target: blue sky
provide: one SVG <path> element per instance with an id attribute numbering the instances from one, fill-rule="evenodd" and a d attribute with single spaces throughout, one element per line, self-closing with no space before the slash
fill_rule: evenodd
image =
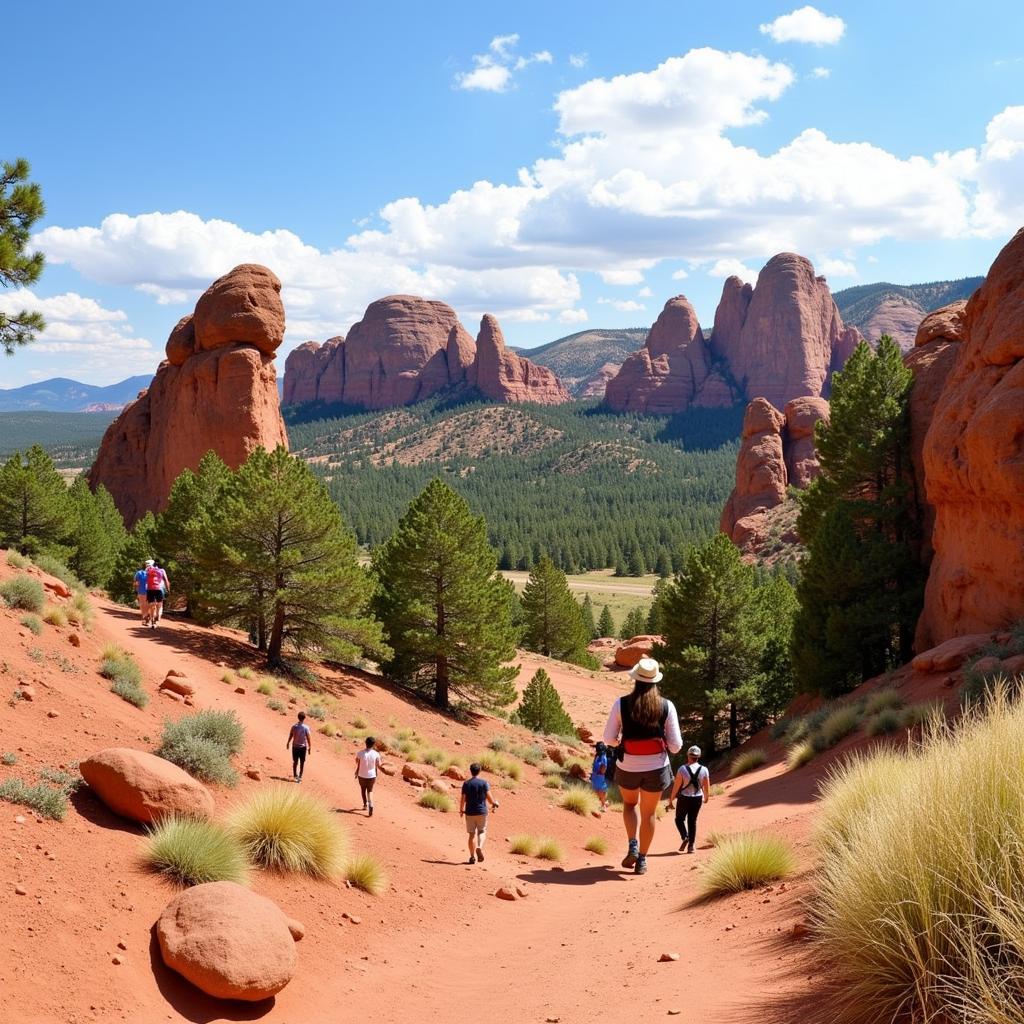
<path id="1" fill-rule="evenodd" d="M 479 4 L 176 3 L 160 12 L 145 4 L 41 2 L 5 11 L 5 37 L 29 42 L 5 50 L 7 81 L 24 84 L 26 100 L 8 104 L 0 134 L 0 157 L 28 157 L 49 209 L 35 241 L 49 257 L 47 271 L 29 295 L 0 291 L 0 308 L 40 308 L 51 326 L 32 349 L 0 361 L 0 387 L 61 375 L 103 384 L 156 368 L 169 330 L 209 282 L 241 261 L 264 262 L 282 277 L 289 326 L 284 348 L 346 331 L 373 297 L 402 290 L 449 301 L 474 334 L 484 311 L 499 315 L 510 343 L 533 346 L 582 328 L 651 324 L 666 299 L 683 291 L 710 325 L 724 276 L 734 272 L 751 279 L 773 253 L 792 248 L 809 257 L 835 288 L 882 279 L 908 283 L 980 273 L 1024 220 L 1024 12 L 1018 3 L 881 3 L 735 2 L 727 6 L 656 0 Z"/>

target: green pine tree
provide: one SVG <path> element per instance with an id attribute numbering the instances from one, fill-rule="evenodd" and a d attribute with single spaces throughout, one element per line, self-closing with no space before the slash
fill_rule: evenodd
<path id="1" fill-rule="evenodd" d="M 658 550 L 654 572 L 662 579 L 669 578 L 672 574 L 672 560 L 668 550 L 663 547 Z"/>
<path id="2" fill-rule="evenodd" d="M 69 491 L 74 516 L 73 538 L 74 548 L 68 565 L 82 581 L 92 587 L 105 587 L 111 579 L 118 554 L 127 537 L 123 521 L 108 491 L 101 484 L 95 495 L 89 488 L 84 475 L 78 475 Z"/>
<path id="3" fill-rule="evenodd" d="M 616 637 L 615 623 L 609 607 L 606 603 L 603 607 L 599 617 L 597 625 L 598 635 L 601 637 Z"/>
<path id="4" fill-rule="evenodd" d="M 754 600 L 754 570 L 742 562 L 739 551 L 725 535 L 717 534 L 703 546 L 692 548 L 683 571 L 665 588 L 665 642 L 655 651 L 665 674 L 663 689 L 674 700 L 681 718 L 698 718 L 702 721 L 700 745 L 711 753 L 718 748 L 719 714 L 727 711 L 728 747 L 736 746 L 747 714 L 760 703 L 757 670 L 760 651 L 752 612 Z"/>
<path id="5" fill-rule="evenodd" d="M 646 633 L 654 635 L 663 635 L 665 631 L 665 618 L 664 609 L 665 591 L 669 581 L 665 578 L 659 578 L 655 583 L 653 590 L 653 600 L 648 612 L 646 624 Z"/>
<path id="6" fill-rule="evenodd" d="M 833 381 L 830 419 L 815 428 L 821 474 L 800 497 L 799 533 L 809 548 L 797 594 L 800 605 L 794 628 L 793 661 L 802 687 L 829 695 L 840 694 L 912 655 L 913 631 L 923 598 L 923 574 L 917 555 L 919 535 L 912 469 L 908 456 L 911 373 L 903 364 L 900 349 L 892 339 L 884 335 L 876 351 L 862 342 Z"/>
<path id="7" fill-rule="evenodd" d="M 774 572 L 757 584 L 753 611 L 754 629 L 761 645 L 759 659 L 760 691 L 757 706 L 753 711 L 752 731 L 759 728 L 783 714 L 796 692 L 795 678 L 791 654 L 794 620 L 799 607 L 795 590 L 782 572 Z"/>
<path id="8" fill-rule="evenodd" d="M 436 706 L 447 710 L 453 697 L 478 706 L 506 705 L 515 699 L 514 681 L 519 669 L 507 664 L 515 657 L 515 639 L 506 584 L 496 572 L 497 557 L 488 543 L 484 517 L 474 516 L 463 498 L 437 478 L 411 503 L 390 540 L 375 552 L 372 566 L 380 588 L 376 605 L 394 654 L 382 666 L 385 672 L 402 683 L 430 693 Z"/>
<path id="9" fill-rule="evenodd" d="M 44 448 L 34 444 L 24 455 L 17 451 L 0 469 L 0 544 L 16 548 L 24 554 L 50 553 L 60 558 L 68 557 L 75 524 L 75 513 L 67 487 Z"/>
<path id="10" fill-rule="evenodd" d="M 542 668 L 537 670 L 528 683 L 523 692 L 520 704 L 513 716 L 514 721 L 535 731 L 550 735 L 575 736 L 575 731 L 572 720 L 566 711 L 558 693 L 546 671 Z"/>
<path id="11" fill-rule="evenodd" d="M 620 628 L 619 635 L 620 639 L 628 640 L 635 636 L 644 634 L 646 630 L 648 614 L 640 607 L 635 607 L 628 612 Z"/>
<path id="12" fill-rule="evenodd" d="M 24 287 L 36 282 L 43 271 L 44 257 L 41 252 L 27 253 L 33 225 L 44 215 L 45 209 L 39 185 L 28 181 L 30 170 L 27 160 L 19 159 L 12 162 L 4 162 L 0 171 L 0 285 Z M 12 315 L 0 311 L 0 345 L 8 355 L 13 354 L 16 348 L 32 341 L 36 333 L 46 329 L 41 313 L 25 311 Z"/>
<path id="13" fill-rule="evenodd" d="M 586 593 L 580 606 L 585 632 L 590 640 L 595 639 L 598 635 L 593 608 L 593 604 L 590 595 Z"/>
<path id="14" fill-rule="evenodd" d="M 523 644 L 527 649 L 561 660 L 573 660 L 583 653 L 589 640 L 580 608 L 569 589 L 565 573 L 554 565 L 550 558 L 544 556 L 535 566 L 525 586 L 522 596 L 522 603 L 526 628 L 523 637 Z"/>
<path id="15" fill-rule="evenodd" d="M 208 621 L 254 624 L 265 643 L 268 667 L 282 667 L 285 650 L 349 662 L 360 660 L 364 655 L 387 656 L 391 651 L 382 641 L 381 628 L 368 611 L 373 585 L 368 573 L 359 566 L 355 537 L 344 525 L 337 507 L 307 465 L 280 446 L 271 453 L 258 447 L 232 476 L 220 495 L 217 515 L 204 519 L 208 532 L 198 551 L 197 583 L 192 600 Z"/>
<path id="16" fill-rule="evenodd" d="M 135 573 L 143 567 L 146 559 L 155 557 L 155 550 L 153 540 L 156 529 L 156 520 L 151 512 L 147 512 L 128 533 L 114 561 L 112 573 L 107 585 L 108 592 L 113 599 L 121 603 L 131 605 L 136 603 Z"/>

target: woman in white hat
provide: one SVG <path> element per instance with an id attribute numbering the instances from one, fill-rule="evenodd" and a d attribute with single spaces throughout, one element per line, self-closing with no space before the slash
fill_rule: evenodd
<path id="1" fill-rule="evenodd" d="M 683 747 L 677 712 L 673 704 L 660 695 L 657 684 L 664 677 L 656 660 L 644 657 L 630 672 L 634 685 L 632 692 L 616 700 L 612 707 L 603 737 L 605 744 L 618 747 L 614 777 L 623 798 L 623 817 L 629 845 L 621 866 L 634 869 L 635 874 L 645 874 L 647 869 L 646 856 L 654 836 L 657 807 L 662 794 L 672 781 L 668 752 L 676 753 Z"/>

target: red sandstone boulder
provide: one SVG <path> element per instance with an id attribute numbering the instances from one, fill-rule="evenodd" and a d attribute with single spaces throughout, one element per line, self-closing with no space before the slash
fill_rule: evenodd
<path id="1" fill-rule="evenodd" d="M 296 921 L 298 935 L 293 935 L 290 919 L 271 901 L 233 882 L 221 881 L 192 886 L 170 902 L 160 916 L 156 927 L 159 946 L 164 963 L 211 997 L 255 1002 L 269 998 L 284 988 L 292 978 L 298 961 L 294 943 L 305 933 L 303 927 Z"/>
<path id="2" fill-rule="evenodd" d="M 931 646 L 950 637 L 999 628 L 1024 617 L 1024 429 L 1024 228 L 1000 251 L 985 280 L 968 302 L 964 314 L 963 340 L 937 403 L 924 441 L 923 458 L 927 498 L 935 507 L 934 550 L 917 637 L 918 649 Z"/>
<path id="3" fill-rule="evenodd" d="M 926 674 L 955 671 L 991 641 L 990 635 L 986 633 L 954 637 L 931 649 L 918 654 L 911 662 L 912 667 L 915 672 Z"/>
<path id="4" fill-rule="evenodd" d="M 284 315 L 278 279 L 266 268 L 246 264 L 217 280 L 198 302 L 196 314 L 177 323 L 168 341 L 168 361 L 161 364 L 149 389 L 128 405 L 107 430 L 88 478 L 92 488 L 104 484 L 130 527 L 148 511 L 163 511 L 173 482 L 186 469 L 195 469 L 206 452 L 212 449 L 232 468 L 237 468 L 256 447 L 287 446 L 287 437 L 280 413 L 273 354 L 283 335 Z"/>
<path id="5" fill-rule="evenodd" d="M 537 365 L 507 349 L 500 326 L 496 318 L 488 314 L 483 317 L 477 338 L 475 360 L 469 374 L 470 383 L 486 397 L 498 402 L 533 402 L 543 404 L 562 404 L 572 398 L 552 370 Z"/>
<path id="6" fill-rule="evenodd" d="M 820 466 L 815 445 L 814 433 L 816 424 L 821 420 L 829 421 L 829 403 L 825 399 L 805 396 L 789 401 L 784 410 L 785 427 L 783 442 L 788 484 L 804 490 L 819 473 Z"/>
<path id="7" fill-rule="evenodd" d="M 782 503 L 786 498 L 787 472 L 783 449 L 782 432 L 785 422 L 784 416 L 764 398 L 757 398 L 748 405 L 744 419 L 741 445 L 737 460 L 736 483 L 723 511 L 720 523 L 721 530 L 732 538 L 737 523 Z"/>
<path id="8" fill-rule="evenodd" d="M 401 775 L 403 780 L 424 785 L 432 781 L 433 775 L 427 767 L 405 763 L 403 766 Z"/>
<path id="9" fill-rule="evenodd" d="M 92 790 L 105 805 L 117 814 L 148 825 L 169 814 L 206 818 L 212 817 L 214 810 L 213 796 L 208 789 L 177 766 L 153 754 L 127 748 L 107 748 L 83 760 L 79 771 Z"/>
<path id="10" fill-rule="evenodd" d="M 651 657 L 654 644 L 663 642 L 663 637 L 654 635 L 639 635 L 628 640 L 616 649 L 614 660 L 617 665 L 627 668 L 632 668 L 643 658 Z"/>
<path id="11" fill-rule="evenodd" d="M 937 340 L 962 341 L 965 333 L 967 300 L 960 300 L 928 313 L 920 322 L 914 340 L 914 347 L 921 347 Z"/>

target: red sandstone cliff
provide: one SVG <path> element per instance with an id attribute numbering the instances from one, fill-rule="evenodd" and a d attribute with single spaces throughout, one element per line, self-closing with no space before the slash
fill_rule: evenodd
<path id="1" fill-rule="evenodd" d="M 232 469 L 241 464 L 256 447 L 272 448 L 288 442 L 279 406 L 273 356 L 284 335 L 285 316 L 277 277 L 265 267 L 247 263 L 217 280 L 200 298 L 193 314 L 182 319 L 171 332 L 166 347 L 167 360 L 160 366 L 149 388 L 140 394 L 107 429 L 88 477 L 91 486 L 105 485 L 130 526 L 146 512 L 163 510 L 173 482 L 183 470 L 196 468 L 203 455 L 212 448 Z"/>
<path id="2" fill-rule="evenodd" d="M 496 318 L 488 314 L 483 317 L 477 338 L 475 359 L 469 373 L 469 382 L 486 397 L 498 402 L 534 402 L 542 404 L 559 404 L 570 401 L 571 397 L 554 372 L 508 350 L 499 324 Z"/>

